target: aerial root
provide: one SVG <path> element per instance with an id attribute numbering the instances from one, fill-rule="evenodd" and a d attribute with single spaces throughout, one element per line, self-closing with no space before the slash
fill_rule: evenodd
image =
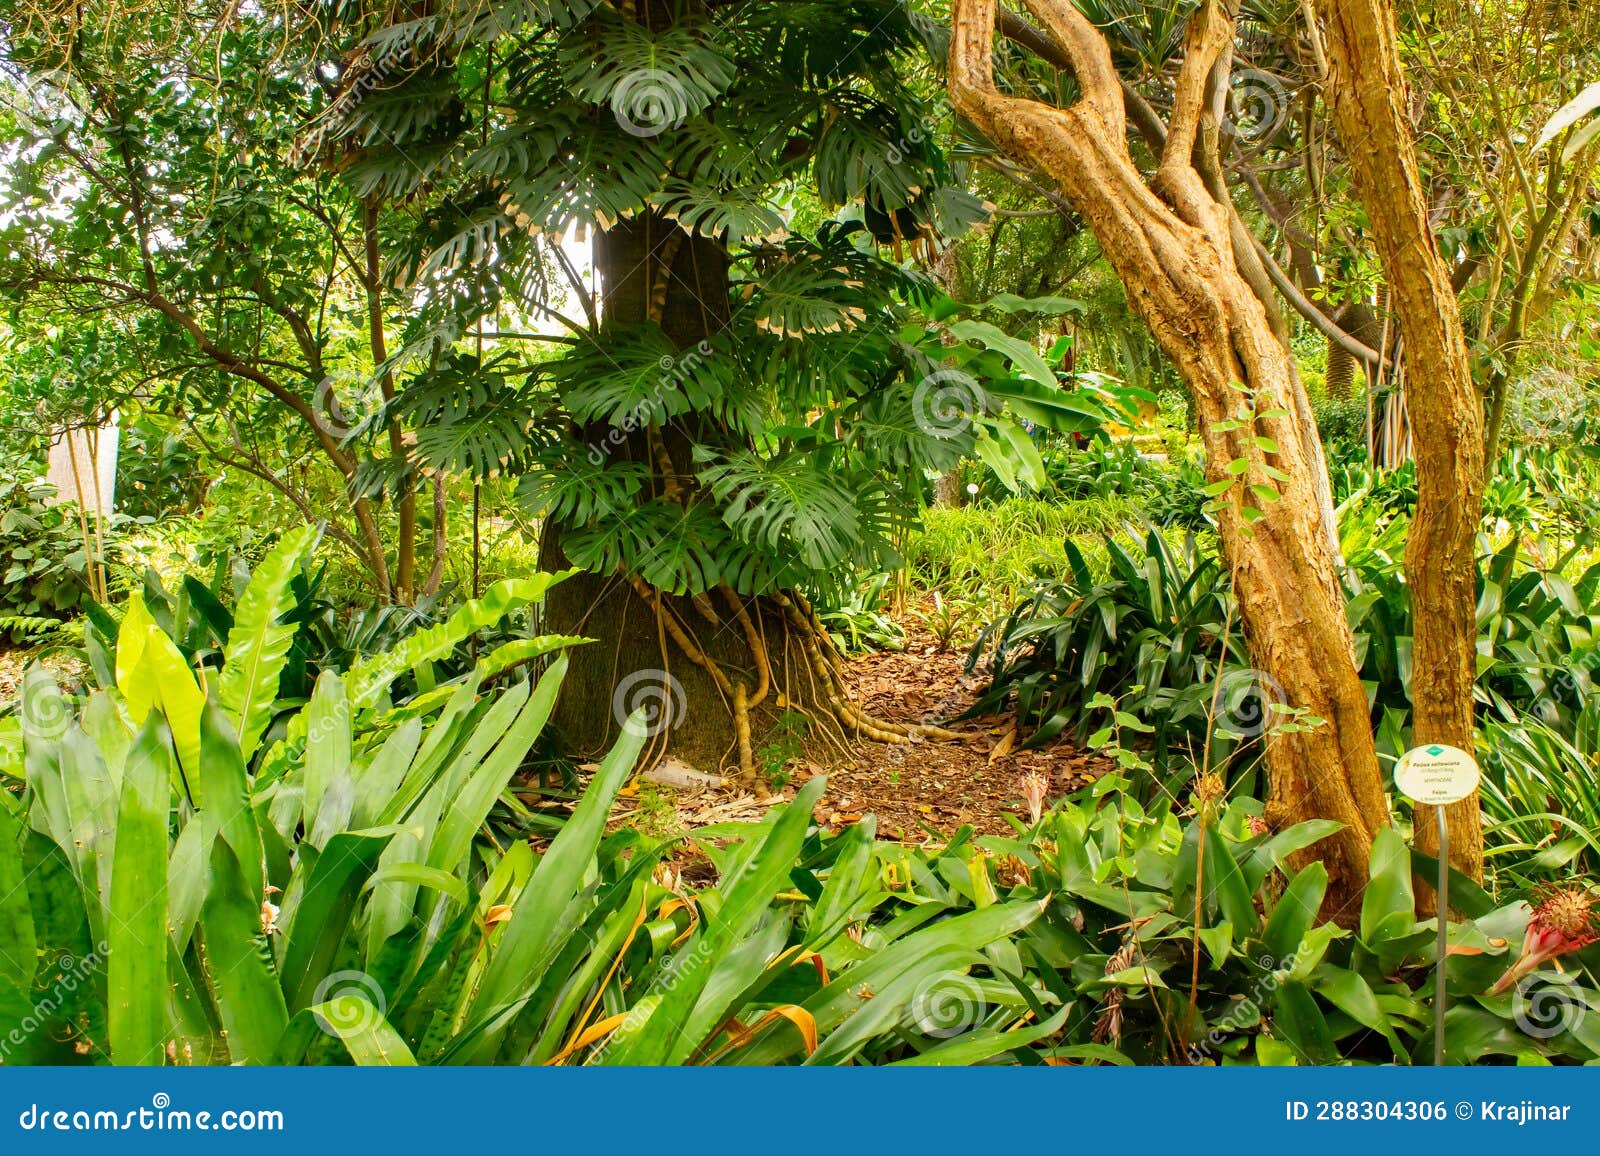
<path id="1" fill-rule="evenodd" d="M 843 658 L 833 646 L 813 607 L 799 594 L 774 593 L 767 598 L 780 609 L 789 628 L 784 642 L 796 641 L 806 661 L 814 695 L 824 701 L 825 709 L 803 709 L 785 693 L 778 693 L 778 704 L 818 722 L 832 722 L 843 739 L 850 735 L 895 745 L 926 741 L 961 741 L 971 737 L 932 724 L 904 723 L 876 718 L 857 705 L 843 679 Z M 689 661 L 708 673 L 722 694 L 732 716 L 741 780 L 754 783 L 756 776 L 751 713 L 771 695 L 776 684 L 769 650 L 756 617 L 732 589 L 720 584 L 717 590 L 744 634 L 755 676 L 754 689 L 744 677 L 734 678 L 698 644 L 664 602 L 660 592 L 635 575 L 628 580 L 638 595 L 657 612 L 658 622 Z M 692 600 L 696 611 L 710 622 L 721 623 L 704 593 Z M 831 741 L 837 741 L 823 725 L 817 729 Z"/>

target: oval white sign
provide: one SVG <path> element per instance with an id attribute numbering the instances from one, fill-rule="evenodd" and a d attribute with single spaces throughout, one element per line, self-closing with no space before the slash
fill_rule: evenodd
<path id="1" fill-rule="evenodd" d="M 1471 753 L 1439 743 L 1408 750 L 1395 767 L 1394 782 L 1400 791 L 1414 801 L 1432 805 L 1442 805 L 1456 802 L 1469 796 L 1479 787 L 1480 771 Z"/>

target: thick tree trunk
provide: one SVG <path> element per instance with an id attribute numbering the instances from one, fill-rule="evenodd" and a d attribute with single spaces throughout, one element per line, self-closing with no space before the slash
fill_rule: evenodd
<path id="1" fill-rule="evenodd" d="M 714 772 L 736 745 L 730 710 L 712 676 L 676 649 L 652 603 L 643 598 L 626 576 L 582 573 L 555 587 L 545 601 L 546 629 L 584 635 L 597 641 L 571 651 L 571 666 L 553 719 L 564 739 L 585 754 L 597 754 L 614 741 L 621 722 L 637 705 L 657 706 L 662 713 L 653 722 L 675 754 L 703 770 Z M 621 221 L 596 236 L 595 263 L 600 282 L 599 311 L 605 328 L 657 321 L 678 349 L 689 350 L 726 324 L 729 288 L 727 255 L 712 240 L 688 235 L 659 216 L 647 214 Z M 689 625 L 712 660 L 738 671 L 752 661 L 740 628 L 713 627 L 704 615 L 711 603 L 668 597 L 662 611 Z M 579 441 L 611 456 L 660 465 L 644 430 L 631 434 L 618 445 L 609 440 L 610 428 L 577 431 Z M 565 568 L 560 525 L 546 524 L 539 553 L 542 570 Z M 680 444 L 668 448 L 674 485 L 688 474 L 687 448 Z"/>
<path id="2" fill-rule="evenodd" d="M 1192 162 L 1210 93 L 1217 91 L 1212 72 L 1232 42 L 1233 16 L 1213 0 L 1193 15 L 1160 171 L 1148 186 L 1127 152 L 1123 95 L 1104 36 L 1066 0 L 1027 0 L 1027 6 L 1051 31 L 1072 63 L 1084 97 L 1068 110 L 1000 95 L 991 80 L 995 0 L 956 0 L 950 66 L 952 102 L 1000 146 L 1048 173 L 1093 230 L 1136 310 L 1192 392 L 1211 480 L 1238 479 L 1223 497 L 1217 520 L 1251 654 L 1272 694 L 1324 721 L 1318 726 L 1270 737 L 1266 752 L 1272 780 L 1268 819 L 1278 829 L 1308 818 L 1334 818 L 1344 827 L 1312 852 L 1330 871 L 1326 914 L 1347 923 L 1356 917 L 1374 833 L 1388 820 L 1365 695 L 1357 670 L 1325 514 L 1327 479 L 1316 451 L 1316 434 L 1292 356 L 1234 254 L 1229 208 L 1213 197 Z"/>
<path id="3" fill-rule="evenodd" d="M 841 682 L 839 659 L 804 597 L 794 590 L 744 598 L 725 586 L 691 597 L 666 596 L 635 575 L 584 573 L 555 587 L 545 601 L 545 628 L 597 640 L 571 652 L 571 665 L 554 718 L 563 738 L 583 754 L 605 750 L 635 706 L 649 709 L 653 742 L 647 757 L 669 752 L 703 771 L 754 773 L 761 738 L 782 713 L 793 710 L 809 717 L 814 738 L 861 736 L 898 743 L 917 737 L 953 737 L 935 727 L 880 723 L 861 715 Z M 662 372 L 695 372 L 695 347 L 727 325 L 729 304 L 728 258 L 721 246 L 653 213 L 614 224 L 597 237 L 596 266 L 600 276 L 602 327 L 654 322 L 686 356 Z M 576 431 L 576 453 L 595 452 L 647 463 L 652 473 L 653 497 L 692 501 L 698 497 L 687 437 L 658 414 L 639 414 L 641 429 L 617 442 L 610 427 Z M 540 556 L 543 569 L 565 568 L 560 524 L 544 526 Z"/>
<path id="4" fill-rule="evenodd" d="M 1405 388 L 1417 463 L 1418 501 L 1407 544 L 1406 571 L 1413 599 L 1415 644 L 1411 693 L 1416 743 L 1446 743 L 1471 752 L 1474 743 L 1473 688 L 1476 676 L 1476 535 L 1480 524 L 1484 478 L 1483 410 L 1474 385 L 1450 271 L 1439 254 L 1428 220 L 1428 198 L 1418 166 L 1399 51 L 1396 18 L 1389 0 L 1317 0 L 1328 50 L 1334 118 L 1348 154 L 1354 186 L 1370 219 L 1404 336 Z M 1483 844 L 1477 797 L 1449 806 L 1451 862 L 1459 871 L 1481 880 Z M 1438 854 L 1437 824 L 1431 807 L 1416 807 L 1415 842 L 1424 853 Z M 1425 911 L 1432 893 L 1418 889 Z"/>

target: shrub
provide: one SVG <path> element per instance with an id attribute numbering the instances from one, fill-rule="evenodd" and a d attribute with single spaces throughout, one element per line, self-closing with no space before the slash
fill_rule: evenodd
<path id="1" fill-rule="evenodd" d="M 1029 731 L 1028 744 L 1041 744 L 1068 733 L 1080 743 L 1108 719 L 1103 703 L 1109 695 L 1121 716 L 1137 720 L 1161 766 L 1174 754 L 1188 755 L 1210 734 L 1222 759 L 1264 729 L 1269 702 L 1255 683 L 1240 636 L 1232 628 L 1234 613 L 1226 576 L 1214 554 L 1203 553 L 1193 536 L 1176 547 L 1152 529 L 1141 543 L 1127 544 L 1110 537 L 1103 542 L 1107 562 L 1103 576 L 1092 568 L 1073 542 L 1066 542 L 1069 578 L 1038 583 L 1008 615 L 988 625 L 968 655 L 967 672 L 984 668 L 990 683 L 970 714 L 992 714 L 1011 706 Z"/>
<path id="2" fill-rule="evenodd" d="M 89 558 L 74 505 L 49 501 L 56 495 L 54 485 L 25 476 L 25 470 L 13 470 L 0 477 L 0 558 L 5 558 L 5 570 L 0 576 L 0 616 L 35 617 L 62 617 L 81 607 L 89 593 Z"/>

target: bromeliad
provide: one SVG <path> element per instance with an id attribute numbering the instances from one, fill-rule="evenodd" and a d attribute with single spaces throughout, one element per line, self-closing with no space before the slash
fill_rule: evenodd
<path id="1" fill-rule="evenodd" d="M 1500 994 L 1508 990 L 1547 961 L 1591 945 L 1600 938 L 1593 909 L 1596 897 L 1583 887 L 1553 887 L 1542 894 L 1528 923 L 1521 951 L 1517 959 L 1491 989 L 1491 994 Z"/>

